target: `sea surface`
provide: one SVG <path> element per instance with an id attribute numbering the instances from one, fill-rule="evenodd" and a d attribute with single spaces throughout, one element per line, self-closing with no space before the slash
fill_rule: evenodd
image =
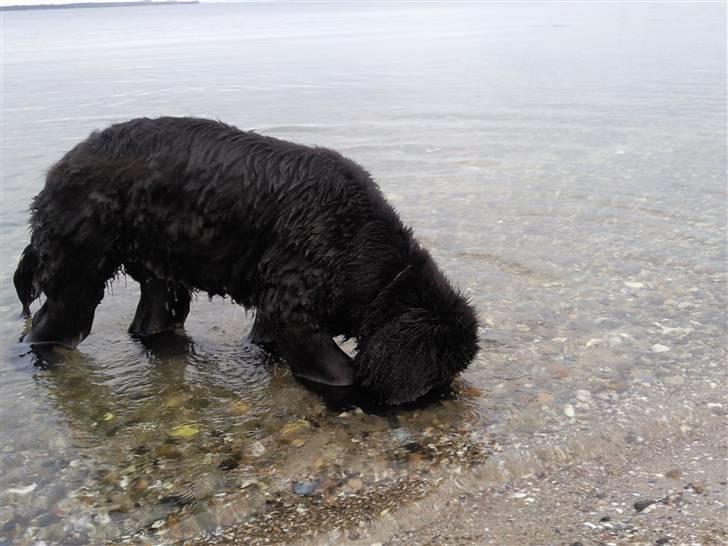
<path id="1" fill-rule="evenodd" d="M 662 434 L 680 433 L 684 411 L 720 401 L 726 362 L 726 12 L 724 3 L 582 3 L 544 4 L 254 3 L 25 11 L 2 13 L 0 332 L 0 545 L 163 543 L 242 527 L 249 541 L 318 539 L 335 543 L 366 536 L 366 523 L 444 483 L 483 479 L 505 482 L 543 467 L 574 463 L 587 456 L 615 457 L 614 447 L 645 438 L 658 422 Z M 446 398 L 427 405 L 378 415 L 328 405 L 293 379 L 285 366 L 246 341 L 253 315 L 221 298 L 196 297 L 184 332 L 141 343 L 126 334 L 140 290 L 130 278 L 115 279 L 98 309 L 92 334 L 76 351 L 58 350 L 53 357 L 40 357 L 19 340 L 27 327 L 11 281 L 17 258 L 28 241 L 28 208 L 49 167 L 89 132 L 136 116 L 201 115 L 288 140 L 334 148 L 365 166 L 444 271 L 473 301 L 481 318 L 480 353 Z"/>

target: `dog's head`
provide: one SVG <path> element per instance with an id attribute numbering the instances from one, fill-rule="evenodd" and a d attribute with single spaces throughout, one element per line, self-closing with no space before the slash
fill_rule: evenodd
<path id="1" fill-rule="evenodd" d="M 410 266 L 399 274 L 370 304 L 357 342 L 356 369 L 356 382 L 373 395 L 379 404 L 396 405 L 414 401 L 434 389 L 447 387 L 457 373 L 465 369 L 477 353 L 477 320 L 475 312 L 464 296 L 454 289 L 429 257 L 425 256 L 423 263 Z"/>

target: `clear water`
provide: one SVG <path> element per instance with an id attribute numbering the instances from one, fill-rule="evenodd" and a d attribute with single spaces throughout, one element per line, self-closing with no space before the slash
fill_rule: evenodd
<path id="1" fill-rule="evenodd" d="M 164 542 L 248 522 L 248 536 L 291 540 L 344 525 L 346 517 L 377 517 L 383 497 L 403 504 L 444 479 L 467 480 L 471 469 L 494 461 L 490 479 L 507 479 L 542 465 L 581 457 L 585 449 L 649 429 L 659 418 L 668 431 L 677 428 L 676 407 L 717 397 L 726 353 L 726 11 L 721 4 L 240 4 L 13 12 L 2 14 L 2 264 L 0 268 L 2 459 L 0 494 L 0 544 L 98 544 L 107 540 Z M 118 279 L 98 309 L 93 334 L 74 352 L 59 350 L 51 362 L 41 362 L 18 340 L 25 328 L 10 279 L 19 253 L 27 242 L 27 208 L 50 165 L 93 129 L 142 115 L 194 115 L 216 118 L 277 137 L 335 148 L 366 166 L 448 275 L 468 293 L 482 318 L 481 353 L 455 386 L 456 397 L 429 406 L 381 416 L 332 410 L 294 381 L 285 368 L 245 341 L 252 317 L 226 300 L 195 300 L 185 334 L 144 344 L 127 336 L 139 289 L 131 279 Z M 287 527 L 302 512 L 310 526 Z"/>

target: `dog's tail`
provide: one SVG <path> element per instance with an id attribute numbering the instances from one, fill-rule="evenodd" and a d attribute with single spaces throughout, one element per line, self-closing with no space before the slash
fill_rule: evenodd
<path id="1" fill-rule="evenodd" d="M 35 281 L 35 274 L 38 267 L 38 254 L 30 243 L 24 250 L 21 257 L 13 278 L 14 283 L 18 297 L 22 304 L 22 314 L 26 317 L 30 317 L 30 305 L 38 296 Z"/>

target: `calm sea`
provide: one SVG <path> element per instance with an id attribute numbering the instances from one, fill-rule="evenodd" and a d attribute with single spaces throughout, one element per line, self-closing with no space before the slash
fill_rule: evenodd
<path id="1" fill-rule="evenodd" d="M 0 353 L 1 428 L 0 543 L 88 544 L 145 535 L 155 542 L 249 521 L 261 534 L 277 516 L 265 517 L 271 506 L 302 506 L 312 514 L 351 514 L 350 494 L 375 497 L 399 483 L 429 484 L 456 462 L 487 464 L 494 441 L 536 461 L 557 449 L 577 459 L 597 428 L 618 443 L 624 430 L 648 429 L 659 416 L 673 429 L 679 427 L 664 400 L 709 400 L 726 355 L 726 9 L 724 3 L 582 3 L 544 4 L 253 3 L 8 12 L 2 14 Z M 185 335 L 143 344 L 127 336 L 139 289 L 131 279 L 117 279 L 98 310 L 92 335 L 75 352 L 59 351 L 51 363 L 38 358 L 18 340 L 26 328 L 11 281 L 19 253 L 28 241 L 28 206 L 54 161 L 93 130 L 137 116 L 201 115 L 286 139 L 334 148 L 364 165 L 451 278 L 472 298 L 482 319 L 481 355 L 456 386 L 457 396 L 430 407 L 386 416 L 338 415 L 292 379 L 284 367 L 245 342 L 252 318 L 226 300 L 195 300 Z M 517 476 L 515 462 L 501 454 L 502 467 Z"/>

